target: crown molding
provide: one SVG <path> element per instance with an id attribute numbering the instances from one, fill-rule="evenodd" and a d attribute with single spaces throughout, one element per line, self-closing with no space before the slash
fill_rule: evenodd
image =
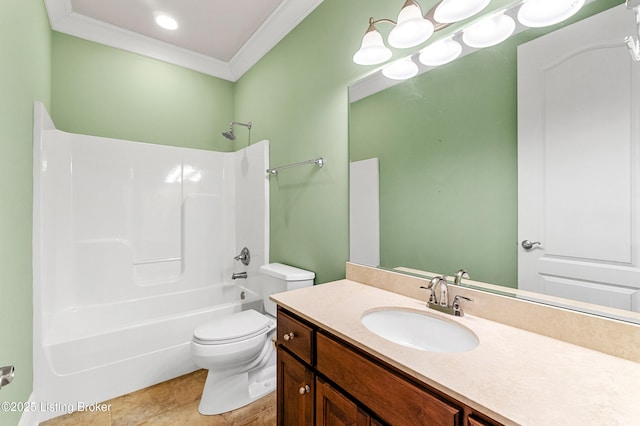
<path id="1" fill-rule="evenodd" d="M 226 62 L 161 41 L 73 12 L 71 6 L 71 0 L 44 0 L 52 29 L 56 31 L 173 64 L 226 80 L 235 82 L 276 45 L 324 0 L 284 0 L 267 20 L 259 28 L 231 60 Z"/>
<path id="2" fill-rule="evenodd" d="M 284 0 L 273 13 L 259 28 L 231 60 L 230 65 L 232 74 L 239 78 L 246 72 L 274 47 L 301 22 L 317 7 L 324 1 L 322 0 Z"/>

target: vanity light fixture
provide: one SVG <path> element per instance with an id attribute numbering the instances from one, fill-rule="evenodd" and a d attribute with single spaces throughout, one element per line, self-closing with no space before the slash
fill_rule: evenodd
<path id="1" fill-rule="evenodd" d="M 418 54 L 412 52 L 423 65 L 434 67 L 448 63 L 456 59 L 465 50 L 459 40 L 472 49 L 479 49 L 496 45 L 510 37 L 516 30 L 515 15 L 521 24 L 518 30 L 528 27 L 541 27 L 555 24 L 564 21 L 579 11 L 587 0 L 513 0 L 499 12 L 494 11 L 484 17 L 462 26 L 447 39 L 435 42 L 425 47 Z M 353 56 L 353 62 L 362 65 L 376 65 L 388 61 L 394 54 L 385 44 L 382 36 L 374 26 L 378 23 L 391 23 L 394 27 L 387 38 L 391 47 L 402 48 L 414 47 L 424 42 L 434 33 L 452 24 L 469 18 L 485 9 L 492 2 L 488 0 L 441 0 L 423 16 L 420 7 L 415 0 L 406 0 L 398 17 L 398 22 L 388 19 L 375 20 L 371 18 L 360 48 Z M 420 71 L 410 56 L 384 66 L 381 73 L 388 78 L 399 80 L 412 77 Z M 640 41 L 636 42 L 633 37 L 627 37 L 626 42 L 634 58 L 640 61 Z M 627 0 L 627 8 L 635 10 L 640 22 L 640 0 Z M 640 35 L 640 23 L 638 31 Z"/>
<path id="2" fill-rule="evenodd" d="M 413 0 L 406 0 L 399 14 L 397 23 L 389 34 L 388 41 L 392 47 L 401 48 L 410 48 L 422 43 L 428 39 L 434 33 L 434 26 L 432 22 L 424 18 L 419 5 Z"/>
<path id="3" fill-rule="evenodd" d="M 526 0 L 519 9 L 517 16 L 519 22 L 528 27 L 542 27 L 551 25 L 562 22 L 572 16 L 580 10 L 584 4 L 586 0 Z"/>
<path id="4" fill-rule="evenodd" d="M 157 25 L 164 29 L 169 30 L 175 30 L 178 28 L 178 24 L 176 20 L 170 16 L 164 13 L 155 13 L 155 21 Z"/>
<path id="5" fill-rule="evenodd" d="M 419 70 L 417 64 L 412 60 L 411 56 L 409 56 L 391 63 L 387 65 L 382 69 L 382 73 L 385 77 L 396 80 L 405 80 L 417 75 Z"/>
<path id="6" fill-rule="evenodd" d="M 509 16 L 503 13 L 488 17 L 482 20 L 477 23 L 470 26 L 463 31 L 462 39 L 465 44 L 471 47 L 478 48 L 482 48 L 496 45 L 507 39 L 515 31 L 516 25 L 515 21 Z"/>
<path id="7" fill-rule="evenodd" d="M 462 53 L 462 46 L 456 41 L 450 38 L 442 40 L 433 43 L 421 50 L 418 58 L 421 63 L 428 66 L 441 66 L 454 60 Z"/>
<path id="8" fill-rule="evenodd" d="M 395 24 L 393 20 L 383 19 L 375 20 L 372 16 L 369 21 L 369 26 L 362 40 L 361 48 L 353 55 L 353 62 L 360 65 L 373 65 L 383 63 L 392 57 L 392 51 L 385 46 L 381 35 L 375 26 L 375 24 L 383 22 Z"/>
<path id="9" fill-rule="evenodd" d="M 436 7 L 434 13 L 434 18 L 437 22 L 444 23 L 454 23 L 468 18 L 478 13 L 490 4 L 490 0 L 442 0 Z"/>
<path id="10" fill-rule="evenodd" d="M 373 16 L 369 20 L 369 26 L 362 40 L 361 48 L 353 55 L 353 60 L 356 64 L 365 65 L 374 65 L 382 63 L 391 58 L 392 54 L 391 50 L 385 46 L 382 36 L 378 31 L 375 25 L 379 23 L 390 23 L 394 25 L 388 37 L 388 44 L 395 48 L 409 48 L 414 47 L 428 40 L 435 31 L 447 27 L 452 22 L 469 17 L 485 8 L 491 0 L 442 0 L 424 15 L 416 0 L 405 0 L 398 16 L 397 22 L 389 19 L 374 20 Z M 461 17 L 449 22 L 439 21 L 433 16 L 439 7 L 443 7 L 444 15 Z"/>

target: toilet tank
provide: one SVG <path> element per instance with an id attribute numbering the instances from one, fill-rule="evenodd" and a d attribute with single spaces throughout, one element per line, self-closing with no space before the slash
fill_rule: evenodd
<path id="1" fill-rule="evenodd" d="M 265 312 L 275 317 L 276 315 L 276 304 L 269 299 L 270 295 L 276 293 L 292 290 L 313 285 L 313 281 L 316 273 L 280 263 L 271 263 L 260 267 L 260 273 L 262 282 L 261 287 L 263 294 Z"/>

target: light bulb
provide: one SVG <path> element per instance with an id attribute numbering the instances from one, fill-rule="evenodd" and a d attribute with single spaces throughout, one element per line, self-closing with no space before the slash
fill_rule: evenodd
<path id="1" fill-rule="evenodd" d="M 520 8 L 517 15 L 519 22 L 528 27 L 542 27 L 552 25 L 563 21 L 572 16 L 580 10 L 584 4 L 586 0 L 527 0 Z"/>
<path id="2" fill-rule="evenodd" d="M 363 65 L 373 65 L 382 63 L 392 57 L 392 51 L 385 46 L 381 35 L 376 29 L 368 31 L 363 38 L 360 49 L 353 55 L 353 60 L 356 64 Z"/>
<path id="3" fill-rule="evenodd" d="M 398 18 L 397 23 L 389 35 L 388 41 L 391 46 L 398 48 L 406 48 L 413 47 L 427 40 L 434 33 L 434 27 L 431 21 L 424 19 L 421 11 L 418 5 L 414 2 L 407 2 L 400 12 Z"/>
<path id="4" fill-rule="evenodd" d="M 439 66 L 450 62 L 456 59 L 462 53 L 462 46 L 457 42 L 451 39 L 444 39 L 446 40 L 441 40 L 429 45 L 420 51 L 419 60 L 422 64 L 429 66 Z"/>
<path id="5" fill-rule="evenodd" d="M 503 13 L 485 19 L 475 24 L 464 30 L 462 39 L 464 43 L 471 47 L 478 48 L 482 48 L 495 45 L 507 39 L 515 31 L 515 21 L 509 16 Z"/>
<path id="6" fill-rule="evenodd" d="M 434 13 L 434 18 L 437 22 L 444 23 L 454 23 L 468 18 L 476 14 L 485 8 L 490 2 L 490 0 L 443 0 L 437 7 Z"/>
<path id="7" fill-rule="evenodd" d="M 390 64 L 386 66 L 382 69 L 382 73 L 385 77 L 396 80 L 404 80 L 412 77 L 418 74 L 418 66 L 412 61 L 411 57 L 406 57 Z"/>

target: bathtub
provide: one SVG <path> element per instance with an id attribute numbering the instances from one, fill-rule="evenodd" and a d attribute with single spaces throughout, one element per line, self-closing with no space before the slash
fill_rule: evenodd
<path id="1" fill-rule="evenodd" d="M 33 270 L 33 392 L 30 398 L 40 409 L 31 425 L 79 408 L 79 404 L 96 404 L 196 370 L 189 347 L 194 329 L 211 319 L 249 309 L 264 311 L 258 268 L 269 262 L 268 213 L 268 141 L 261 141 L 235 152 L 218 152 L 157 145 L 68 133 L 57 130 L 42 104 L 36 102 L 34 111 Z M 251 250 L 251 265 L 244 266 L 233 259 L 245 246 Z M 247 272 L 248 279 L 231 280 L 232 272 Z"/>
<path id="2" fill-rule="evenodd" d="M 234 284 L 217 286 L 114 304 L 80 308 L 58 313 L 51 318 L 50 329 L 43 346 L 47 367 L 45 385 L 39 390 L 39 403 L 61 406 L 62 410 L 48 410 L 41 415 L 41 421 L 72 410 L 78 403 L 89 404 L 100 402 L 197 370 L 191 359 L 190 346 L 193 330 L 198 326 L 209 320 L 247 309 L 263 310 L 263 301 L 261 296 L 248 288 Z"/>

